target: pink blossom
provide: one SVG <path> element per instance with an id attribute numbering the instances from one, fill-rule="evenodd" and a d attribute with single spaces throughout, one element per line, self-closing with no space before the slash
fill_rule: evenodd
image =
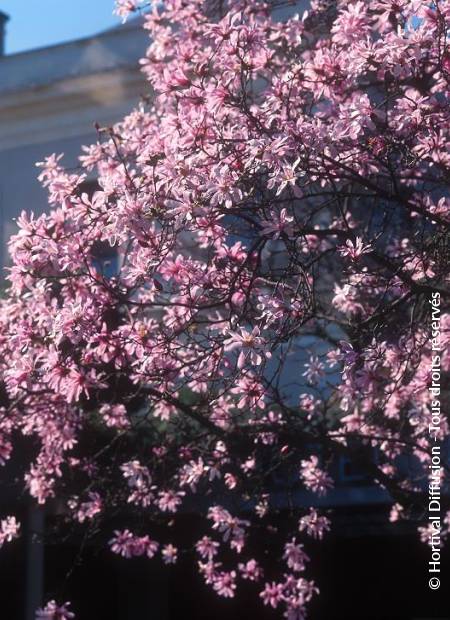
<path id="1" fill-rule="evenodd" d="M 16 520 L 15 516 L 9 516 L 0 521 L 0 547 L 6 542 L 10 542 L 19 536 L 20 524 Z"/>
<path id="2" fill-rule="evenodd" d="M 161 511 L 165 512 L 169 512 L 176 513 L 184 497 L 185 493 L 181 491 L 177 492 L 173 490 L 169 490 L 167 491 L 163 491 L 159 493 L 158 501 L 158 505 Z"/>
<path id="3" fill-rule="evenodd" d="M 369 26 L 367 17 L 365 4 L 361 1 L 353 3 L 349 3 L 345 9 L 341 11 L 332 29 L 333 35 L 333 40 L 337 43 L 344 45 L 350 44 L 358 40 L 368 33 Z"/>
<path id="4" fill-rule="evenodd" d="M 60 606 L 59 607 L 54 600 L 50 600 L 44 608 L 37 610 L 36 615 L 36 620 L 70 620 L 75 618 L 75 614 L 69 610 L 70 603 L 67 602 Z"/>
<path id="5" fill-rule="evenodd" d="M 226 598 L 230 598 L 234 597 L 236 586 L 235 580 L 236 578 L 236 572 L 232 571 L 228 572 L 222 571 L 215 577 L 213 583 L 213 587 L 217 594 Z"/>
<path id="6" fill-rule="evenodd" d="M 279 604 L 284 598 L 282 585 L 273 582 L 271 583 L 266 583 L 264 590 L 260 594 L 264 604 L 276 608 Z"/>
<path id="7" fill-rule="evenodd" d="M 219 543 L 206 536 L 205 536 L 196 543 L 196 549 L 200 556 L 204 559 L 208 559 L 209 562 L 217 553 L 219 547 Z"/>
<path id="8" fill-rule="evenodd" d="M 286 561 L 288 567 L 294 571 L 303 571 L 305 568 L 305 562 L 309 560 L 309 558 L 303 550 L 303 545 L 297 543 L 295 538 L 293 538 L 290 543 L 286 543 L 283 557 Z"/>
<path id="9" fill-rule="evenodd" d="M 253 409 L 260 408 L 260 409 L 264 408 L 264 400 L 265 390 L 259 381 L 254 379 L 249 376 L 244 376 L 243 378 L 238 380 L 236 386 L 229 392 L 236 395 L 239 397 L 237 404 L 238 409 L 243 409 L 249 407 Z"/>
<path id="10" fill-rule="evenodd" d="M 307 379 L 309 383 L 315 384 L 324 374 L 324 366 L 317 356 L 311 356 L 309 360 L 306 365 L 306 370 L 303 374 Z"/>
<path id="11" fill-rule="evenodd" d="M 263 572 L 259 565 L 257 561 L 252 559 L 244 563 L 239 563 L 238 566 L 241 575 L 244 579 L 252 581 L 259 581 L 263 574 Z"/>
<path id="12" fill-rule="evenodd" d="M 330 528 L 330 522 L 328 518 L 322 515 L 319 515 L 315 509 L 310 509 L 310 512 L 302 517 L 299 522 L 299 531 L 305 531 L 310 536 L 317 539 L 322 539 L 324 535 Z"/>
<path id="13" fill-rule="evenodd" d="M 82 523 L 86 520 L 92 519 L 102 511 L 103 503 L 99 494 L 95 492 L 89 492 L 87 501 L 81 502 L 76 497 L 71 499 L 68 503 L 69 507 L 75 512 L 77 520 Z"/>
<path id="14" fill-rule="evenodd" d="M 237 365 L 239 369 L 242 369 L 247 362 L 257 365 L 259 365 L 263 362 L 263 357 L 270 358 L 271 355 L 269 351 L 264 351 L 264 340 L 260 335 L 260 331 L 258 327 L 254 327 L 253 330 L 249 332 L 243 328 L 240 328 L 240 332 L 231 333 L 225 344 L 225 350 L 227 351 L 240 350 Z"/>
<path id="15" fill-rule="evenodd" d="M 245 545 L 245 530 L 250 524 L 249 522 L 232 516 L 230 512 L 220 506 L 212 506 L 208 512 L 208 518 L 213 521 L 213 529 L 217 530 L 222 534 L 223 542 L 229 542 L 231 548 L 235 548 L 239 553 Z"/>
<path id="16" fill-rule="evenodd" d="M 147 536 L 136 536 L 126 529 L 122 531 L 117 530 L 114 532 L 115 536 L 111 539 L 109 543 L 113 552 L 127 558 L 145 555 L 151 559 L 156 553 L 159 547 L 158 543 L 152 540 Z"/>
<path id="17" fill-rule="evenodd" d="M 168 544 L 163 547 L 161 553 L 165 564 L 175 564 L 177 561 L 177 548 L 172 545 L 173 544 Z"/>
<path id="18" fill-rule="evenodd" d="M 233 177 L 229 172 L 226 167 L 214 170 L 215 176 L 205 188 L 209 191 L 211 204 L 213 206 L 219 205 L 223 203 L 225 207 L 230 208 L 242 198 L 243 194 L 240 188 L 236 186 Z"/>
<path id="19" fill-rule="evenodd" d="M 352 240 L 347 240 L 346 245 L 338 248 L 339 252 L 344 256 L 348 256 L 354 261 L 358 260 L 362 255 L 370 252 L 371 248 L 370 244 L 364 246 L 362 239 L 357 236 L 354 244 Z"/>
<path id="20" fill-rule="evenodd" d="M 403 512 L 403 508 L 400 504 L 396 503 L 391 508 L 390 512 L 389 519 L 391 522 L 395 522 L 399 520 L 401 517 Z"/>
<path id="21" fill-rule="evenodd" d="M 100 413 L 105 421 L 107 426 L 123 430 L 128 428 L 130 424 L 126 414 L 126 409 L 124 405 L 120 404 L 113 405 L 105 404 L 100 408 Z"/>
<path id="22" fill-rule="evenodd" d="M 115 0 L 115 6 L 114 13 L 120 17 L 121 17 L 123 22 L 125 22 L 129 15 L 135 11 L 139 4 L 141 0 Z"/>
<path id="23" fill-rule="evenodd" d="M 268 236 L 272 237 L 273 239 L 277 239 L 284 234 L 288 236 L 288 237 L 293 235 L 293 228 L 292 226 L 293 218 L 287 215 L 287 209 L 282 209 L 278 215 L 276 212 L 271 213 L 270 219 L 261 221 L 262 228 L 261 233 Z"/>
<path id="24" fill-rule="evenodd" d="M 313 455 L 309 460 L 302 460 L 301 465 L 300 476 L 306 488 L 320 495 L 324 495 L 329 489 L 333 487 L 333 482 L 329 475 L 319 467 L 319 461 L 317 456 Z"/>

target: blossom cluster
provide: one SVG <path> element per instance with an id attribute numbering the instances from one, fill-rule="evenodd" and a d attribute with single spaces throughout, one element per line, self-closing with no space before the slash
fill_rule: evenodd
<path id="1" fill-rule="evenodd" d="M 314 0 L 306 13 L 289 2 L 169 0 L 142 13 L 151 40 L 141 67 L 149 82 L 149 97 L 113 128 L 100 128 L 97 143 L 84 147 L 79 170 L 66 170 L 59 154 L 41 162 L 39 177 L 49 195 L 49 213 L 22 213 L 10 245 L 9 289 L 1 305 L 0 463 L 8 461 L 20 433 L 34 443 L 36 450 L 25 475 L 25 486 L 40 504 L 54 497 L 65 499 L 71 515 L 81 526 L 98 519 L 108 528 L 108 514 L 145 515 L 137 529 L 132 524 L 110 531 L 110 550 L 125 557 L 144 556 L 175 564 L 181 550 L 169 531 L 163 536 L 154 524 L 172 523 L 195 506 L 205 532 L 189 549 L 205 581 L 219 596 L 234 597 L 244 579 L 254 584 L 262 603 L 282 610 L 288 620 L 301 620 L 317 588 L 307 577 L 307 554 L 298 538 L 322 538 L 329 528 L 329 518 L 317 511 L 317 496 L 324 502 L 335 482 L 336 460 L 356 454 L 374 483 L 383 485 L 408 514 L 420 505 L 430 454 L 428 442 L 429 372 L 432 353 L 426 323 L 431 291 L 440 292 L 441 372 L 449 372 L 448 266 L 444 257 L 449 224 L 450 59 L 447 38 L 450 2 Z M 289 497 L 297 488 L 311 498 L 310 513 L 290 519 L 267 572 L 266 553 L 254 558 L 250 541 L 259 536 L 269 543 L 273 517 L 293 508 Z M 40 617 L 69 618 L 71 613 L 51 602 Z M 120 0 L 115 9 L 124 19 L 142 3 Z M 113 274 L 104 262 L 101 247 L 116 257 Z M 272 500 L 281 476 L 286 497 Z M 96 191 L 87 191 L 86 178 L 97 178 Z M 443 419 L 440 440 L 449 433 Z"/>

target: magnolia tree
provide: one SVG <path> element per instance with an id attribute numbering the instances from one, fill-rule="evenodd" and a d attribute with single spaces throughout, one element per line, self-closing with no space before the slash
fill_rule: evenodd
<path id="1" fill-rule="evenodd" d="M 99 142 L 83 149 L 79 171 L 66 171 L 55 154 L 41 164 L 40 179 L 49 192 L 50 212 L 44 215 L 22 214 L 10 243 L 9 289 L 1 306 L 2 379 L 1 458 L 6 463 L 19 441 L 31 446 L 24 484 L 40 505 L 56 497 L 66 516 L 88 528 L 93 522 L 108 534 L 111 552 L 126 557 L 145 556 L 173 564 L 181 553 L 190 555 L 207 584 L 221 597 L 234 597 L 245 580 L 254 582 L 255 596 L 291 620 L 301 619 L 318 586 L 309 579 L 304 540 L 322 537 L 330 527 L 328 516 L 317 509 L 316 497 L 326 495 L 334 485 L 333 464 L 342 454 L 363 467 L 372 481 L 386 489 L 394 501 L 391 519 L 422 517 L 428 499 L 424 491 L 431 462 L 430 408 L 437 445 L 448 433 L 447 421 L 437 408 L 443 395 L 429 390 L 433 363 L 444 374 L 450 365 L 445 354 L 448 288 L 445 251 L 449 218 L 450 52 L 448 48 L 450 1 L 399 0 L 312 2 L 307 12 L 284 2 L 169 0 L 143 14 L 151 42 L 141 66 L 149 81 L 149 98 L 114 128 L 98 128 Z M 181 548 L 172 528 L 189 511 L 201 519 L 203 532 Z M 69 605 L 54 600 L 37 613 L 39 618 L 73 618 Z M 2 522 L 2 541 L 14 539 L 20 527 L 12 515 Z M 282 542 L 274 549 L 272 531 L 283 512 Z M 139 3 L 120 0 L 115 10 L 125 18 Z M 115 253 L 114 270 L 100 255 L 105 246 Z M 309 506 L 292 500 L 295 489 L 306 490 Z M 86 193 L 86 178 L 96 178 L 99 191 Z M 111 514 L 121 515 L 122 530 L 109 525 Z M 268 555 L 261 540 L 273 545 Z M 424 541 L 432 530 L 422 527 Z"/>

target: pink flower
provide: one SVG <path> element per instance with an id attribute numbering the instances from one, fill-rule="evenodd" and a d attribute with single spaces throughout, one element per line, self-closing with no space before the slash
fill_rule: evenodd
<path id="1" fill-rule="evenodd" d="M 130 487 L 135 488 L 148 487 L 151 483 L 152 480 L 149 471 L 147 467 L 142 465 L 138 460 L 134 460 L 123 464 L 119 467 L 122 471 L 124 478 L 126 478 Z"/>
<path id="2" fill-rule="evenodd" d="M 197 461 L 191 460 L 187 465 L 183 466 L 182 473 L 180 479 L 180 486 L 190 485 L 191 490 L 195 491 L 197 485 L 202 477 L 208 472 L 209 468 L 200 457 Z"/>
<path id="3" fill-rule="evenodd" d="M 10 542 L 19 536 L 20 524 L 16 520 L 15 516 L 9 516 L 0 521 L 0 547 L 6 542 Z"/>
<path id="4" fill-rule="evenodd" d="M 36 620 L 71 620 L 75 618 L 75 614 L 68 609 L 71 604 L 67 602 L 60 606 L 52 599 L 44 608 L 37 610 L 36 615 Z"/>
<path id="5" fill-rule="evenodd" d="M 173 490 L 169 490 L 167 491 L 163 491 L 159 493 L 158 506 L 162 512 L 167 512 L 176 513 L 181 503 L 185 493 L 181 491 L 177 492 Z"/>
<path id="6" fill-rule="evenodd" d="M 225 350 L 227 351 L 240 350 L 237 365 L 239 369 L 243 368 L 246 362 L 256 365 L 260 365 L 263 360 L 263 356 L 270 358 L 272 354 L 268 351 L 264 351 L 264 341 L 260 334 L 259 328 L 255 326 L 251 332 L 249 332 L 243 328 L 240 328 L 240 332 L 231 333 L 225 343 Z"/>
<path id="7" fill-rule="evenodd" d="M 402 516 L 402 514 L 404 510 L 402 506 L 400 504 L 396 503 L 391 508 L 389 517 L 389 521 L 391 522 L 395 522 L 399 520 Z"/>
<path id="8" fill-rule="evenodd" d="M 122 430 L 129 428 L 130 424 L 127 414 L 125 406 L 121 404 L 111 405 L 105 404 L 100 407 L 100 412 L 107 426 L 115 428 Z"/>
<path id="9" fill-rule="evenodd" d="M 147 536 L 136 536 L 126 529 L 122 531 L 114 531 L 115 537 L 110 540 L 109 544 L 113 552 L 126 558 L 137 556 L 147 555 L 147 557 L 152 558 L 156 553 L 159 547 L 158 543 L 152 540 Z"/>
<path id="10" fill-rule="evenodd" d="M 115 0 L 115 6 L 114 13 L 122 18 L 123 24 L 127 20 L 128 16 L 136 10 L 141 0 Z"/>
<path id="11" fill-rule="evenodd" d="M 136 551 L 135 539 L 133 535 L 129 530 L 125 530 L 121 532 L 117 530 L 114 532 L 115 536 L 109 543 L 113 552 L 127 558 L 133 557 L 133 555 L 139 555 Z"/>
<path id="12" fill-rule="evenodd" d="M 298 164 L 298 161 L 291 165 L 284 165 L 278 170 L 271 175 L 268 184 L 268 188 L 272 188 L 277 187 L 276 196 L 280 196 L 285 188 L 289 188 L 297 198 L 301 198 L 304 195 L 301 189 L 297 184 L 297 179 L 305 173 L 301 172 L 296 172 L 295 170 Z M 285 224 L 289 225 L 289 221 L 284 215 L 285 220 Z"/>
<path id="13" fill-rule="evenodd" d="M 324 366 L 317 356 L 311 356 L 309 361 L 305 365 L 307 370 L 303 374 L 307 379 L 309 383 L 314 384 L 318 382 L 320 378 L 324 375 Z"/>
<path id="14" fill-rule="evenodd" d="M 303 545 L 296 543 L 296 539 L 294 537 L 290 543 L 286 543 L 283 557 L 286 561 L 289 568 L 294 571 L 303 571 L 305 568 L 305 562 L 309 560 L 309 558 L 303 550 Z"/>
<path id="15" fill-rule="evenodd" d="M 372 252 L 370 244 L 364 245 L 360 237 L 356 237 L 355 243 L 351 240 L 347 240 L 345 246 L 338 247 L 338 250 L 342 256 L 349 256 L 352 261 L 356 261 L 364 254 Z"/>
<path id="16" fill-rule="evenodd" d="M 279 604 L 284 598 L 282 585 L 273 582 L 271 583 L 266 583 L 264 589 L 260 594 L 264 604 L 276 608 Z"/>
<path id="17" fill-rule="evenodd" d="M 239 563 L 238 566 L 242 578 L 251 581 L 257 581 L 263 576 L 263 572 L 256 560 L 252 559 L 244 563 Z"/>
<path id="18" fill-rule="evenodd" d="M 235 580 L 236 578 L 236 571 L 231 571 L 229 572 L 221 572 L 215 576 L 213 583 L 213 587 L 217 594 L 226 598 L 230 598 L 234 597 L 236 586 Z"/>
<path id="19" fill-rule="evenodd" d="M 200 556 L 204 559 L 208 559 L 208 561 L 211 561 L 213 557 L 218 553 L 219 543 L 204 535 L 204 537 L 196 543 L 196 549 Z"/>
<path id="20" fill-rule="evenodd" d="M 237 404 L 238 409 L 249 408 L 253 410 L 257 408 L 263 409 L 265 405 L 264 402 L 265 390 L 261 383 L 258 380 L 254 379 L 250 376 L 245 376 L 238 380 L 235 387 L 230 390 L 230 393 L 239 397 Z"/>
<path id="21" fill-rule="evenodd" d="M 335 283 L 335 295 L 332 300 L 332 304 L 341 311 L 347 314 L 354 315 L 363 312 L 363 306 L 358 297 L 356 289 L 347 283 L 342 287 Z"/>
<path id="22" fill-rule="evenodd" d="M 340 12 L 339 16 L 332 27 L 333 39 L 336 43 L 343 45 L 347 45 L 360 40 L 368 33 L 369 27 L 366 10 L 366 6 L 362 1 L 348 4 L 346 8 Z"/>
<path id="23" fill-rule="evenodd" d="M 168 544 L 163 547 L 161 552 L 164 564 L 175 564 L 177 561 L 177 548 L 172 545 L 173 544 Z"/>
<path id="24" fill-rule="evenodd" d="M 152 478 L 146 466 L 141 465 L 139 461 L 135 460 L 124 464 L 119 468 L 123 471 L 123 475 L 127 480 L 128 486 L 132 491 L 128 498 L 128 502 L 136 505 L 140 505 L 146 507 L 150 505 L 154 499 L 154 495 L 153 491 L 155 487 L 152 484 Z"/>
<path id="25" fill-rule="evenodd" d="M 68 505 L 75 513 L 76 518 L 81 524 L 86 520 L 91 520 L 102 511 L 103 505 L 102 500 L 99 494 L 94 492 L 89 492 L 89 500 L 80 503 L 76 497 L 69 500 Z"/>
<path id="26" fill-rule="evenodd" d="M 264 219 L 260 222 L 262 226 L 261 233 L 271 237 L 276 240 L 283 235 L 290 237 L 293 235 L 293 225 L 292 227 L 293 218 L 287 215 L 287 211 L 284 207 L 280 213 L 272 212 L 269 220 Z"/>
<path id="27" fill-rule="evenodd" d="M 96 374 L 94 368 L 87 372 L 83 370 L 79 370 L 73 367 L 69 371 L 68 375 L 63 380 L 66 397 L 68 403 L 77 402 L 83 393 L 87 398 L 89 396 L 89 388 L 96 386 L 99 383 L 96 379 Z"/>
<path id="28" fill-rule="evenodd" d="M 322 539 L 325 532 L 330 529 L 330 521 L 324 516 L 320 516 L 315 509 L 310 509 L 309 513 L 301 518 L 299 522 L 299 530 L 300 532 L 305 530 L 308 535 L 314 538 L 318 539 Z"/>
<path id="29" fill-rule="evenodd" d="M 324 495 L 328 490 L 334 486 L 332 480 L 328 474 L 319 468 L 319 461 L 317 456 L 313 455 L 309 460 L 302 460 L 301 465 L 300 476 L 306 488 L 320 495 Z"/>
<path id="30" fill-rule="evenodd" d="M 229 542 L 231 548 L 235 548 L 239 554 L 244 546 L 245 540 L 245 530 L 250 524 L 248 521 L 240 519 L 231 515 L 227 510 L 220 506 L 212 506 L 208 512 L 208 518 L 213 521 L 213 529 L 218 530 L 222 535 L 224 542 Z"/>
<path id="31" fill-rule="evenodd" d="M 303 393 L 300 396 L 299 404 L 301 409 L 307 412 L 308 416 L 308 419 L 311 419 L 314 412 L 318 411 L 320 406 L 320 402 L 310 394 Z"/>
<path id="32" fill-rule="evenodd" d="M 210 196 L 210 202 L 211 206 L 218 206 L 222 204 L 227 208 L 231 208 L 236 203 L 240 201 L 243 197 L 242 190 L 236 186 L 236 181 L 230 173 L 227 167 L 213 169 L 213 175 L 210 182 L 205 186 Z"/>

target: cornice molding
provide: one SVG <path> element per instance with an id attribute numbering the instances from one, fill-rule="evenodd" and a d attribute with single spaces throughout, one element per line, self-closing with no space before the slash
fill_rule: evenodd
<path id="1" fill-rule="evenodd" d="M 94 130 L 92 125 L 96 122 L 102 125 L 108 125 L 120 120 L 121 116 L 135 106 L 141 95 L 148 92 L 148 84 L 139 69 L 117 68 L 110 71 L 65 79 L 44 87 L 34 87 L 16 92 L 3 94 L 0 98 L 0 152 L 27 145 L 43 143 L 65 138 L 85 135 Z"/>

